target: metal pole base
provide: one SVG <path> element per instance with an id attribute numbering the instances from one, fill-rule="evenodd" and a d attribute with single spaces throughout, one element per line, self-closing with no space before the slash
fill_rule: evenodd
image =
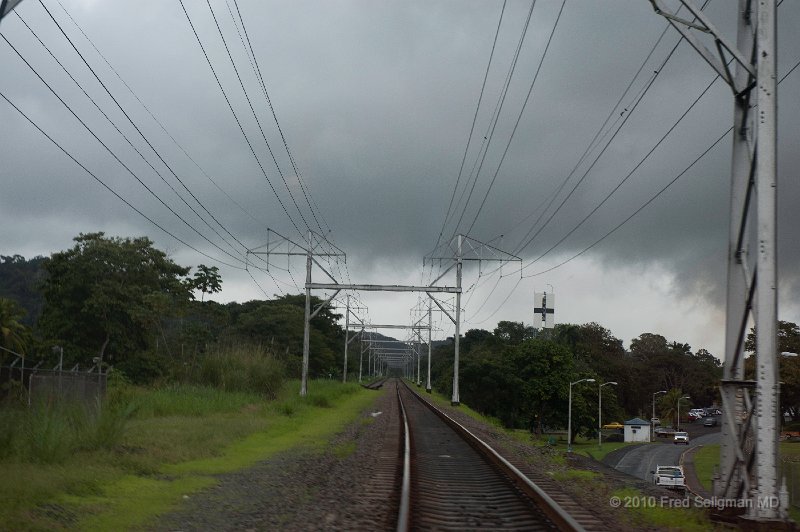
<path id="1" fill-rule="evenodd" d="M 460 404 L 460 402 L 458 401 L 451 401 L 451 406 L 459 406 Z"/>
<path id="2" fill-rule="evenodd" d="M 430 388 L 426 388 L 426 392 L 429 393 L 433 392 L 432 391 L 432 389 Z"/>

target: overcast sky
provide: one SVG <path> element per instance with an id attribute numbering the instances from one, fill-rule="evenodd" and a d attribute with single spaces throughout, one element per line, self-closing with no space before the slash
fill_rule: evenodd
<path id="1" fill-rule="evenodd" d="M 80 232 L 104 231 L 113 236 L 148 235 L 180 265 L 219 265 L 225 289 L 213 299 L 239 301 L 301 291 L 306 261 L 273 256 L 269 274 L 246 262 L 264 265 L 244 252 L 276 240 L 267 227 L 299 243 L 309 226 L 347 253 L 347 263 L 322 263 L 341 283 L 428 284 L 450 265 L 422 259 L 453 256 L 449 243 L 457 232 L 517 256 L 522 261 L 465 265 L 462 332 L 474 327 L 492 330 L 500 319 L 532 323 L 533 292 L 555 292 L 555 322 L 600 323 L 625 342 L 647 331 L 722 355 L 731 139 L 727 136 L 683 174 L 732 124 L 732 92 L 685 42 L 676 47 L 679 34 L 666 23 L 645 0 L 566 0 L 538 0 L 528 20 L 530 1 L 386 1 L 210 0 L 184 0 L 188 18 L 179 0 L 60 0 L 25 0 L 0 23 L 0 32 L 65 103 L 58 99 L 5 41 L 0 42 L 0 92 L 96 177 L 78 165 L 7 102 L 0 99 L 0 183 L 0 254 L 33 257 L 67 249 Z M 798 149 L 800 68 L 779 87 L 779 318 L 800 322 Z M 417 294 L 363 293 L 357 296 L 370 310 L 358 312 L 373 323 L 408 323 Z M 800 5 L 792 0 L 779 7 L 779 77 L 800 61 Z M 735 1 L 712 0 L 705 12 L 735 42 Z M 295 164 L 290 159 L 254 70 L 237 10 L 241 16 L 277 119 Z M 43 7 L 55 18 L 125 112 L 114 103 Z M 640 213 L 593 247 L 589 247 L 682 175 Z M 453 335 L 453 325 L 437 312 L 438 339 Z M 78 88 L 24 24 L 23 19 L 83 88 Z M 235 71 L 212 14 L 218 22 L 235 65 Z M 455 285 L 452 271 L 437 284 Z M 328 282 L 315 266 L 313 281 Z"/>

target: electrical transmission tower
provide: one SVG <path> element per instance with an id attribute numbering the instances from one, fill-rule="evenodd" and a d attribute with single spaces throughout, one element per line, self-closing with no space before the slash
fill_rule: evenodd
<path id="1" fill-rule="evenodd" d="M 733 137 L 728 264 L 725 358 L 721 388 L 723 413 L 720 472 L 714 483 L 714 495 L 725 500 L 746 500 L 746 520 L 770 525 L 785 522 L 788 508 L 788 491 L 779 481 L 778 460 L 778 437 L 780 402 L 777 353 L 777 315 L 776 204 L 777 194 L 776 171 L 777 162 L 776 0 L 739 0 L 737 43 L 733 45 L 713 26 L 706 15 L 689 0 L 679 0 L 696 19 L 690 22 L 665 9 L 661 0 L 650 0 L 657 13 L 664 16 L 732 89 L 735 103 Z M 744 342 L 751 317 L 756 327 L 756 381 L 744 380 Z M 713 52 L 704 44 L 703 39 L 712 44 Z M 735 72 L 728 67 L 735 61 Z"/>

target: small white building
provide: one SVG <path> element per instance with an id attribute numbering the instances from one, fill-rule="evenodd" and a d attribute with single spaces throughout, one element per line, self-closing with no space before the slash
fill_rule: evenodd
<path id="1" fill-rule="evenodd" d="M 639 418 L 634 418 L 624 422 L 624 442 L 650 442 L 650 428 L 651 430 L 650 422 Z"/>

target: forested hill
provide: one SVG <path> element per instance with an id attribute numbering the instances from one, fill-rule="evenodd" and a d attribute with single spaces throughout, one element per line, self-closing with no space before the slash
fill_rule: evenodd
<path id="1" fill-rule="evenodd" d="M 0 298 L 5 298 L 13 300 L 27 312 L 20 321 L 26 325 L 31 326 L 35 324 L 43 309 L 44 299 L 38 287 L 43 278 L 44 272 L 42 267 L 45 257 L 40 256 L 27 260 L 22 256 L 16 254 L 12 256 L 0 255 Z"/>

